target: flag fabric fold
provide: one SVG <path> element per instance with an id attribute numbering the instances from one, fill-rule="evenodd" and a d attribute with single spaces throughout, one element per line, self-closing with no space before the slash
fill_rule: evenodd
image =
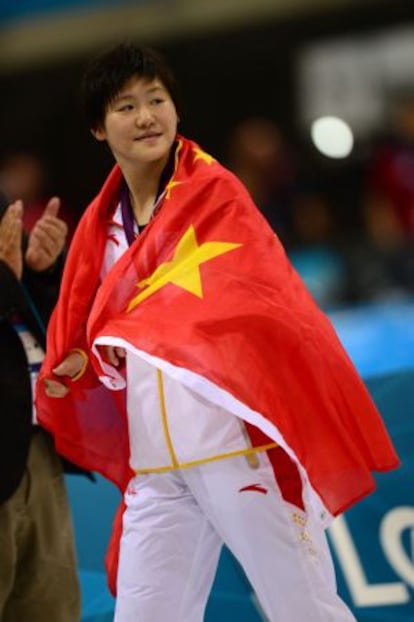
<path id="1" fill-rule="evenodd" d="M 192 142 L 180 137 L 176 168 L 156 216 L 100 283 L 100 274 L 109 220 L 118 200 L 122 176 L 118 166 L 113 169 L 101 191 L 84 214 L 73 239 L 62 283 L 60 299 L 50 322 L 46 356 L 38 386 L 37 408 L 40 421 L 54 434 L 58 451 L 86 468 L 98 471 L 124 489 L 130 476 L 125 408 L 125 377 L 101 359 L 100 344 L 122 345 L 132 354 L 141 357 L 212 402 L 221 405 L 276 441 L 297 464 L 303 479 L 306 498 L 334 517 L 374 489 L 372 471 L 394 469 L 399 462 L 381 419 L 363 383 L 339 341 L 328 319 L 317 307 L 288 260 L 278 240 L 240 182 L 234 176 Z M 86 375 L 70 385 L 70 394 L 58 402 L 46 396 L 42 381 L 72 348 L 83 348 L 92 358 Z"/>

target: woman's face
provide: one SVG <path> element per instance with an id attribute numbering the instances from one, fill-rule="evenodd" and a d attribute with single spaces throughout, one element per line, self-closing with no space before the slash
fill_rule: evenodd
<path id="1" fill-rule="evenodd" d="M 166 160 L 177 133 L 178 115 L 173 101 L 169 93 L 159 79 L 150 79 L 134 77 L 124 86 L 107 108 L 103 127 L 93 132 L 94 136 L 99 140 L 106 140 L 116 160 L 121 167 L 134 165 L 139 166 Z"/>

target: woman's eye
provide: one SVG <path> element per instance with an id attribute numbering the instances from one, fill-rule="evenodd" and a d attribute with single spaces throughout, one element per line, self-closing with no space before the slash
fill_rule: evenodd
<path id="1" fill-rule="evenodd" d="M 133 109 L 133 106 L 130 104 L 124 104 L 118 108 L 118 111 L 122 112 L 127 111 L 129 111 Z"/>
<path id="2" fill-rule="evenodd" d="M 164 100 L 161 98 L 153 98 L 150 103 L 153 105 L 158 105 L 162 103 L 163 103 Z"/>

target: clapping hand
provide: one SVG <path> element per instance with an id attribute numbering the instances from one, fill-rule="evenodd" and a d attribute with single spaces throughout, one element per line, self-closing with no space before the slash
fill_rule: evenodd
<path id="1" fill-rule="evenodd" d="M 67 232 L 67 226 L 65 222 L 57 216 L 60 205 L 60 198 L 54 197 L 49 200 L 44 211 L 43 215 L 39 218 L 29 236 L 27 249 L 25 255 L 25 261 L 29 268 L 38 272 L 46 270 L 53 266 L 63 249 L 65 243 Z"/>
<path id="2" fill-rule="evenodd" d="M 20 281 L 23 269 L 23 260 L 21 248 L 22 233 L 23 227 L 22 223 L 23 207 L 23 202 L 19 200 L 9 205 L 0 223 L 0 260 L 4 261 Z"/>

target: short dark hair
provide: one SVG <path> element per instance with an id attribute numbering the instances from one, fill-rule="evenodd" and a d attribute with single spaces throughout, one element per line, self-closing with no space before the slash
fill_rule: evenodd
<path id="1" fill-rule="evenodd" d="M 89 128 L 96 130 L 103 126 L 107 108 L 127 82 L 135 76 L 151 80 L 158 78 L 171 96 L 178 113 L 179 107 L 178 87 L 173 72 L 167 64 L 160 52 L 150 48 L 138 46 L 130 42 L 125 42 L 117 45 L 102 53 L 90 61 L 83 76 L 81 87 L 81 94 L 83 109 Z"/>

